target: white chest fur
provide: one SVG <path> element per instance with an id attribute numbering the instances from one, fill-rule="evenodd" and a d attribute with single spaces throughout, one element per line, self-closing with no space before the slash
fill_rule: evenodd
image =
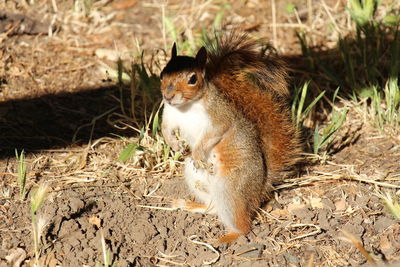
<path id="1" fill-rule="evenodd" d="M 167 123 L 169 129 L 179 129 L 180 134 L 192 148 L 202 137 L 207 129 L 211 128 L 211 122 L 203 103 L 200 101 L 195 101 L 197 102 L 187 104 L 183 107 L 176 107 L 172 106 L 165 102 L 164 103 L 164 108 L 163 119 L 165 123 Z"/>

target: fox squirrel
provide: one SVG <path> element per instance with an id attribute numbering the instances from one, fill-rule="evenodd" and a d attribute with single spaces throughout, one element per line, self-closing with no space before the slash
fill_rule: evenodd
<path id="1" fill-rule="evenodd" d="M 162 125 L 162 133 L 167 143 L 175 150 L 183 150 L 182 142 L 176 135 L 177 130 L 190 147 L 191 155 L 185 159 L 185 177 L 190 189 L 203 203 L 180 200 L 173 201 L 173 207 L 194 211 L 205 211 L 217 214 L 230 231 L 219 239 L 217 243 L 231 243 L 241 235 L 249 232 L 254 211 L 267 199 L 272 187 L 296 161 L 300 151 L 300 143 L 292 123 L 287 103 L 288 92 L 285 67 L 277 60 L 271 60 L 262 53 L 259 44 L 243 33 L 234 32 L 222 36 L 208 46 L 208 51 L 203 46 L 194 57 L 178 56 L 175 43 L 172 49 L 171 58 L 160 75 L 164 107 Z"/>

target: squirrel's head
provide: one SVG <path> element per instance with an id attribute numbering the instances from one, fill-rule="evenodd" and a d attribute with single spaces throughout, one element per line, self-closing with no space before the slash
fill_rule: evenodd
<path id="1" fill-rule="evenodd" d="M 171 105 L 176 106 L 180 106 L 192 101 L 200 99 L 204 95 L 205 89 L 205 66 L 207 59 L 207 50 L 203 47 L 199 50 L 195 57 L 179 56 L 177 54 L 176 44 L 174 42 L 171 55 L 171 59 L 163 70 L 160 75 L 161 83 L 161 92 L 165 101 Z"/>

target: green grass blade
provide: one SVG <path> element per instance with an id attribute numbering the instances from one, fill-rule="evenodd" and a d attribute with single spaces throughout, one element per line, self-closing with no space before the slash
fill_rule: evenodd
<path id="1" fill-rule="evenodd" d="M 345 109 L 343 112 L 339 113 L 334 113 L 332 119 L 332 123 L 325 128 L 323 132 L 323 138 L 321 142 L 320 143 L 320 147 L 322 147 L 329 144 L 332 140 L 333 135 L 337 132 L 337 131 L 343 124 L 347 116 L 348 110 L 349 109 Z"/>
<path id="2" fill-rule="evenodd" d="M 165 16 L 163 20 L 166 30 L 166 32 L 171 38 L 174 42 L 177 42 L 178 38 L 176 37 L 178 36 L 177 33 L 175 26 L 171 18 Z"/>
<path id="3" fill-rule="evenodd" d="M 121 151 L 119 155 L 118 160 L 124 163 L 128 161 L 133 155 L 136 151 L 138 147 L 138 145 L 136 144 L 130 143 L 132 144 L 129 144 Z"/>
<path id="4" fill-rule="evenodd" d="M 303 86 L 301 90 L 301 93 L 297 109 L 296 122 L 296 127 L 298 128 L 301 122 L 303 115 L 302 117 L 303 109 L 304 105 L 307 94 L 309 82 L 306 82 Z"/>
<path id="5" fill-rule="evenodd" d="M 304 111 L 303 113 L 304 115 L 302 116 L 306 117 L 309 114 L 312 109 L 320 99 L 324 96 L 325 92 L 326 91 L 322 91 L 307 107 Z"/>
<path id="6" fill-rule="evenodd" d="M 313 150 L 314 154 L 318 154 L 320 147 L 320 139 L 319 130 L 319 126 L 317 125 L 314 130 L 313 137 Z"/>
<path id="7" fill-rule="evenodd" d="M 153 138 L 155 138 L 160 128 L 159 117 L 159 111 L 158 109 L 154 116 L 152 126 L 152 134 Z"/>
<path id="8" fill-rule="evenodd" d="M 142 141 L 145 135 L 145 127 L 143 126 L 140 131 L 139 138 L 139 144 L 141 141 L 141 139 Z"/>
<path id="9" fill-rule="evenodd" d="M 19 186 L 20 200 L 22 200 L 25 198 L 26 192 L 26 176 L 27 178 L 26 169 L 27 169 L 25 161 L 25 154 L 23 149 L 19 155 L 16 149 L 15 150 L 16 158 L 18 163 L 17 176 L 17 181 Z"/>

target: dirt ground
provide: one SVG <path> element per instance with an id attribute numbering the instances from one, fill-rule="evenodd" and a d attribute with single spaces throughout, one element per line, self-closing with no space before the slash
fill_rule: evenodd
<path id="1" fill-rule="evenodd" d="M 152 55 L 157 55 L 157 62 L 151 67 L 156 75 L 165 62 L 162 49 L 170 45 L 171 38 L 163 36 L 162 14 L 173 17 L 173 23 L 188 29 L 183 35 L 190 40 L 190 34 L 212 24 L 215 16 L 223 11 L 226 23 L 239 25 L 253 35 L 270 38 L 283 56 L 299 55 L 301 51 L 295 32 L 296 18 L 285 11 L 288 1 L 279 1 L 274 8 L 270 2 L 244 1 L 240 3 L 219 1 L 192 3 L 172 1 L 167 5 L 152 1 L 96 1 L 87 16 L 82 8 L 84 1 L 53 1 L 39 0 L 30 5 L 27 1 L 0 1 L 0 266 L 33 266 L 34 259 L 29 198 L 34 187 L 45 182 L 52 188 L 38 215 L 46 221 L 41 240 L 41 266 L 93 266 L 104 263 L 101 237 L 103 236 L 112 261 L 118 266 L 197 266 L 204 265 L 229 266 L 370 266 L 374 260 L 381 266 L 385 264 L 400 265 L 400 224 L 385 206 L 380 194 L 400 195 L 400 132 L 393 136 L 383 135 L 370 125 L 356 109 L 351 109 L 341 132 L 342 145 L 323 161 L 305 166 L 298 176 L 287 180 L 277 187 L 272 200 L 259 210 L 250 233 L 229 246 L 214 247 L 206 242 L 222 235 L 226 229 L 215 216 L 171 210 L 168 203 L 175 198 L 191 199 L 180 171 L 181 162 L 166 166 L 157 150 L 146 149 L 137 152 L 138 156 L 124 163 L 117 159 L 126 144 L 138 142 L 138 125 L 145 123 L 140 117 L 142 106 L 135 111 L 139 124 L 122 111 L 121 106 L 129 106 L 129 88 L 121 88 L 103 69 L 117 69 L 116 57 L 121 56 L 127 66 L 139 58 L 141 49 L 145 51 L 144 62 L 150 64 Z M 18 199 L 17 166 L 14 148 L 26 151 L 28 196 L 22 201 Z M 300 19 L 306 26 L 309 16 L 306 1 L 292 1 L 297 3 Z M 326 35 L 314 40 L 316 44 L 333 45 L 334 36 Z M 327 7 L 338 13 L 345 8 L 338 2 Z M 317 11 L 326 8 L 314 6 L 314 20 L 324 20 Z M 281 27 L 273 28 L 270 23 L 275 19 Z M 272 8 L 278 11 L 273 19 Z M 317 23 L 315 30 L 323 32 Z M 156 101 L 161 98 L 154 91 Z M 12 14 L 23 14 L 22 18 Z"/>

